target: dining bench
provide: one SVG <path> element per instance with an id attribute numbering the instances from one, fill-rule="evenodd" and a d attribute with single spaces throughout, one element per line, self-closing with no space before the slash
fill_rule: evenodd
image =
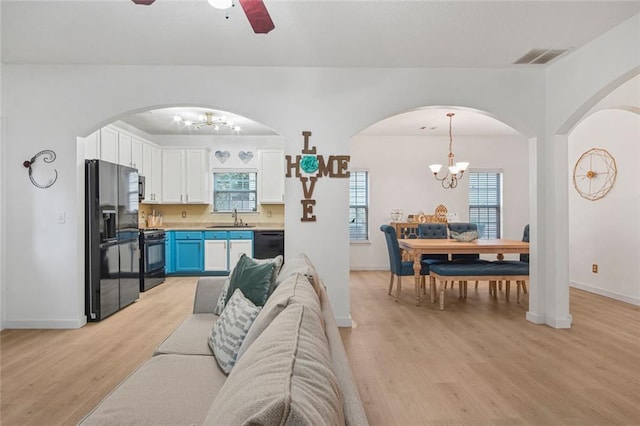
<path id="1" fill-rule="evenodd" d="M 440 309 L 444 311 L 444 298 L 445 292 L 444 286 L 447 281 L 459 281 L 459 285 L 460 297 L 466 298 L 467 292 L 467 280 L 489 281 L 490 285 L 490 294 L 495 296 L 497 293 L 496 283 L 499 281 L 505 281 L 505 295 L 507 300 L 509 300 L 510 287 L 510 281 L 516 281 L 517 287 L 517 303 L 520 303 L 520 295 L 521 287 L 526 294 L 526 283 L 529 279 L 529 263 L 520 261 L 494 261 L 492 262 L 475 262 L 463 263 L 449 262 L 430 265 L 430 271 L 429 275 L 431 283 L 431 288 L 434 289 L 436 280 L 438 280 L 440 285 L 438 289 Z"/>

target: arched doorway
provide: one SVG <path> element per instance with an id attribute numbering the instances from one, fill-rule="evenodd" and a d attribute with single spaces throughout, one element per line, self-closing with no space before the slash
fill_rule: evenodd
<path id="1" fill-rule="evenodd" d="M 570 181 L 568 200 L 569 222 L 569 280 L 571 286 L 580 289 L 637 305 L 640 304 L 640 290 L 634 281 L 640 271 L 636 261 L 640 247 L 638 243 L 640 235 L 640 227 L 627 219 L 640 216 L 640 198 L 635 171 L 640 152 L 638 141 L 640 137 L 640 74 L 614 89 L 599 101 L 568 134 L 568 167 L 570 175 L 581 155 L 594 148 L 607 151 L 615 162 L 615 180 L 609 192 L 595 200 L 584 199 L 576 189 L 597 191 L 607 182 L 605 178 L 613 176 L 614 170 L 604 168 L 597 158 L 584 165 L 596 171 L 592 178 L 577 178 L 576 184 Z M 583 165 L 579 165 L 578 176 Z"/>
<path id="2" fill-rule="evenodd" d="M 524 226 L 530 222 L 529 194 L 530 178 L 536 172 L 530 168 L 529 139 L 518 131 L 485 112 L 467 108 L 434 106 L 407 111 L 373 124 L 351 138 L 351 171 L 364 170 L 369 174 L 369 237 L 366 243 L 355 242 L 350 245 L 350 268 L 360 270 L 379 270 L 388 268 L 388 259 L 383 235 L 378 231 L 379 224 L 392 222 L 391 210 L 402 210 L 405 216 L 421 212 L 432 214 L 438 205 L 445 205 L 450 213 L 456 213 L 460 221 L 469 221 L 469 186 L 467 177 L 463 177 L 455 189 L 445 189 L 434 178 L 429 168 L 432 163 L 446 163 L 449 145 L 449 125 L 447 113 L 453 112 L 452 124 L 453 151 L 456 161 L 470 161 L 469 171 L 487 171 L 500 172 L 502 179 L 501 237 L 521 240 Z"/>

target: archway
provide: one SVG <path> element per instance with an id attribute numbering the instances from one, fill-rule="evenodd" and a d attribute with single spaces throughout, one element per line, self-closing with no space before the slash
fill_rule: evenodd
<path id="1" fill-rule="evenodd" d="M 575 189 L 586 190 L 600 188 L 607 174 L 614 171 L 601 168 L 600 162 L 592 166 L 596 173 L 592 178 L 578 178 L 577 188 L 570 182 L 568 201 L 569 223 L 569 280 L 572 287 L 640 306 L 640 293 L 634 281 L 640 270 L 635 260 L 640 248 L 637 243 L 640 229 L 634 221 L 628 221 L 628 217 L 637 217 L 640 213 L 640 195 L 636 183 L 635 170 L 640 153 L 640 147 L 637 142 L 640 137 L 640 74 L 616 87 L 604 97 L 573 127 L 568 135 L 568 168 L 570 173 L 583 153 L 595 147 L 606 150 L 615 161 L 616 178 L 609 192 L 597 200 L 589 200 L 582 197 Z M 602 226 L 604 221 L 614 226 Z"/>
<path id="2" fill-rule="evenodd" d="M 403 112 L 379 121 L 362 130 L 351 138 L 351 170 L 366 170 L 370 176 L 369 238 L 366 244 L 356 243 L 350 245 L 350 268 L 356 270 L 383 270 L 388 268 L 388 260 L 384 240 L 378 229 L 379 224 L 391 222 L 391 210 L 401 209 L 405 215 L 421 212 L 432 215 L 435 207 L 441 204 L 445 205 L 450 213 L 457 213 L 460 221 L 469 220 L 468 197 L 468 179 L 463 177 L 456 189 L 443 189 L 439 182 L 434 179 L 428 164 L 446 162 L 449 142 L 447 112 L 456 113 L 452 120 L 453 150 L 457 161 L 470 161 L 470 170 L 501 170 L 503 179 L 502 238 L 521 239 L 524 225 L 532 220 L 528 200 L 536 194 L 530 194 L 530 176 L 536 175 L 529 156 L 529 140 L 523 133 L 504 123 L 488 112 L 455 106 L 430 106 Z"/>
<path id="3" fill-rule="evenodd" d="M 150 107 L 123 113 L 103 122 L 84 137 L 78 137 L 76 146 L 78 209 L 75 213 L 79 218 L 84 218 L 85 206 L 85 177 L 84 160 L 97 159 L 137 169 L 139 174 L 145 176 L 147 193 L 145 199 L 136 204 L 139 227 L 172 227 L 176 226 L 205 228 L 214 221 L 231 222 L 229 210 L 222 212 L 214 211 L 212 198 L 214 173 L 249 171 L 253 176 L 253 187 L 248 189 L 253 196 L 251 213 L 242 213 L 246 222 L 251 221 L 253 227 L 264 223 L 284 225 L 284 197 L 280 203 L 264 202 L 258 198 L 257 177 L 263 178 L 260 153 L 266 150 L 279 152 L 284 160 L 284 139 L 274 130 L 249 118 L 218 109 L 189 105 Z M 186 187 L 186 197 L 172 198 L 165 186 L 180 179 Z M 84 244 L 79 245 L 84 248 L 78 260 L 78 283 L 84 283 L 84 260 L 86 248 Z M 82 220 L 77 223 L 78 236 L 84 238 L 87 224 Z M 184 163 L 181 167 L 167 158 L 182 158 Z M 79 297 L 80 312 L 84 312 L 84 297 Z M 200 192 L 200 197 L 190 197 L 192 191 Z M 153 223 L 146 221 L 153 211 Z M 198 158 L 195 163 L 189 158 Z M 210 114 L 199 117 L 206 112 Z"/>

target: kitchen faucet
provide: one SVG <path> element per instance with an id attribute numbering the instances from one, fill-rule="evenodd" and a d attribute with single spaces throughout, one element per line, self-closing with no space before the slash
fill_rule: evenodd
<path id="1" fill-rule="evenodd" d="M 238 214 L 237 209 L 234 208 L 232 214 L 233 219 L 234 217 L 234 226 L 238 226 L 239 223 L 238 218 Z M 240 222 L 241 224 L 241 221 Z"/>

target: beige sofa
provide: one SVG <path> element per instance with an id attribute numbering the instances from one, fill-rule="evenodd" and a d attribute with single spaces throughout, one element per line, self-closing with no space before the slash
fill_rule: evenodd
<path id="1" fill-rule="evenodd" d="M 207 340 L 217 316 L 212 313 L 224 283 L 225 277 L 208 277 L 200 279 L 197 286 L 193 312 L 156 350 L 154 355 L 116 388 L 91 412 L 79 424 L 86 425 L 127 424 L 168 425 L 235 425 L 252 424 L 329 425 L 364 425 L 368 424 L 327 295 L 314 267 L 303 253 L 287 260 L 276 279 L 277 286 L 249 330 L 239 350 L 237 362 L 227 377 L 218 366 Z"/>

